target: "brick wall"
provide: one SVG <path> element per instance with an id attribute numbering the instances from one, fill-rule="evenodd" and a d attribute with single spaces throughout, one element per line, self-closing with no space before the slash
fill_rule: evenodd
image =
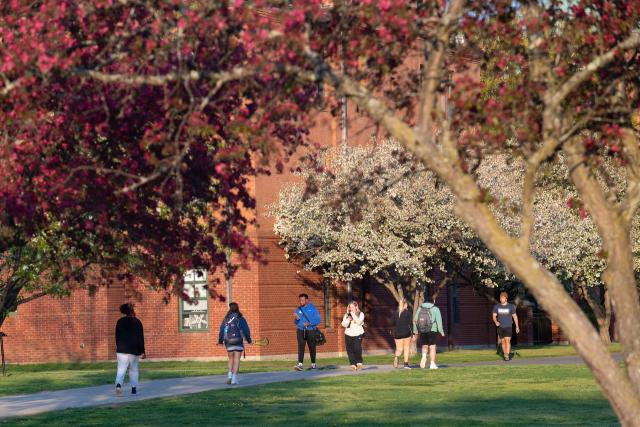
<path id="1" fill-rule="evenodd" d="M 84 361 L 115 359 L 114 326 L 119 317 L 118 306 L 124 302 L 135 302 L 137 315 L 144 324 L 148 356 L 152 358 L 198 358 L 225 357 L 224 348 L 216 346 L 219 325 L 227 310 L 226 302 L 209 297 L 209 314 L 210 330 L 206 332 L 180 332 L 178 300 L 174 297 L 165 305 L 162 294 L 144 290 L 137 297 L 122 284 L 100 289 L 93 294 L 78 289 L 67 299 L 42 298 L 24 305 L 4 323 L 3 329 L 8 335 L 5 344 L 8 362 Z M 249 231 L 266 253 L 267 265 L 252 263 L 249 270 L 240 270 L 233 279 L 233 300 L 238 302 L 256 338 L 269 337 L 269 347 L 247 347 L 247 357 L 268 357 L 296 354 L 296 340 L 292 317 L 299 293 L 306 292 L 324 317 L 321 329 L 326 332 L 328 343 L 318 350 L 325 352 L 344 352 L 344 332 L 339 323 L 346 307 L 346 289 L 332 287 L 328 305 L 330 314 L 329 327 L 324 325 L 325 303 L 321 278 L 310 273 L 298 274 L 299 267 L 287 262 L 272 231 L 273 219 L 267 216 L 268 206 L 277 201 L 279 191 L 284 184 L 294 182 L 297 178 L 287 172 L 251 179 L 250 186 L 256 197 L 257 205 L 256 212 L 257 226 Z M 489 320 L 491 305 L 484 297 L 475 294 L 472 287 L 459 287 L 456 298 L 458 308 L 456 317 L 449 309 L 455 305 L 451 287 L 441 293 L 438 299 L 448 336 L 439 341 L 441 345 L 465 346 L 470 345 L 494 345 L 495 329 Z M 364 346 L 365 350 L 388 350 L 394 347 L 389 333 L 395 302 L 381 286 L 370 283 L 353 283 L 354 299 L 364 302 L 367 330 Z M 371 136 L 382 131 L 349 103 L 349 146 L 368 144 Z M 317 115 L 316 127 L 311 130 L 311 139 L 327 147 L 341 146 L 340 125 L 327 111 Z M 411 58 L 407 66 L 418 66 L 418 58 Z M 216 290 L 221 295 L 225 294 L 225 286 L 221 283 Z"/>

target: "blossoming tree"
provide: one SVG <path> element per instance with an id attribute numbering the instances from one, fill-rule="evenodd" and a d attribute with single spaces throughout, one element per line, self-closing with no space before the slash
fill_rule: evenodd
<path id="1" fill-rule="evenodd" d="M 305 182 L 288 186 L 281 190 L 279 202 L 271 207 L 271 215 L 275 216 L 274 230 L 289 259 L 303 263 L 305 268 L 340 281 L 350 281 L 370 276 L 386 287 L 396 301 L 404 298 L 410 300 L 415 297 L 416 283 L 434 283 L 434 278 L 439 278 L 435 286 L 442 287 L 452 280 L 466 280 L 470 285 L 494 287 L 506 275 L 493 255 L 465 224 L 453 215 L 453 196 L 446 187 L 438 184 L 433 174 L 411 159 L 402 147 L 390 140 L 366 147 L 350 149 L 346 157 L 336 152 L 327 153 L 327 169 L 307 168 L 300 175 Z"/>
<path id="2" fill-rule="evenodd" d="M 520 279 L 559 324 L 584 359 L 624 425 L 640 425 L 640 302 L 636 281 L 630 231 L 640 200 L 639 94 L 640 63 L 638 59 L 640 2 L 595 0 L 531 2 L 458 0 L 426 2 L 364 1 L 334 1 L 331 8 L 323 14 L 320 2 L 299 2 L 283 13 L 282 39 L 274 41 L 287 56 L 281 57 L 287 71 L 304 80 L 322 80 L 351 100 L 449 186 L 456 199 L 456 211 L 510 271 Z M 599 338 L 599 334 L 564 288 L 558 277 L 536 260 L 531 245 L 539 173 L 545 164 L 556 161 L 559 153 L 565 154 L 572 185 L 599 233 L 606 266 L 603 276 L 615 312 L 625 364 L 620 368 Z M 523 160 L 525 166 L 517 235 L 510 234 L 497 220 L 490 199 L 472 172 L 487 153 L 500 152 Z M 627 177 L 627 187 L 620 194 L 603 179 L 602 158 L 618 158 L 618 167 Z M 477 76 L 481 70 L 491 70 L 499 83 L 494 96 L 483 98 L 483 84 Z M 451 101 L 451 114 L 443 114 L 440 104 L 445 96 Z M 486 40 L 496 40 L 497 49 L 484 48 Z"/>

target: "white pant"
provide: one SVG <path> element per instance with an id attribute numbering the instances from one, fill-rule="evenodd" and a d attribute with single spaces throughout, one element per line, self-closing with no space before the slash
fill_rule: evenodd
<path id="1" fill-rule="evenodd" d="M 130 366 L 129 372 L 130 386 L 133 387 L 138 387 L 139 375 L 138 364 L 139 356 L 133 355 L 131 354 L 117 353 L 117 369 L 116 384 L 124 385 L 124 378 L 128 367 Z"/>

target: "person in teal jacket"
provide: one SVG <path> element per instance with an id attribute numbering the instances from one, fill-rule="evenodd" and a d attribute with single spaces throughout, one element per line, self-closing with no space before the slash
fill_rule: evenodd
<path id="1" fill-rule="evenodd" d="M 425 302 L 417 310 L 414 318 L 413 331 L 415 335 L 419 334 L 422 347 L 422 358 L 419 366 L 424 369 L 426 367 L 427 351 L 430 357 L 430 369 L 438 369 L 436 362 L 436 351 L 438 335 L 445 336 L 444 332 L 441 313 L 439 309 L 435 304 L 435 297 L 432 302 Z M 418 329 L 422 323 L 422 328 L 428 326 L 426 320 L 428 317 L 424 314 L 421 319 L 421 311 L 428 310 L 430 314 L 431 325 L 427 331 Z"/>

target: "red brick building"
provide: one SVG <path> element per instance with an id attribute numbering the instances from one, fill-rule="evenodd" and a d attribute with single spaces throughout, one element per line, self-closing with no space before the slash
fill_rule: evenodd
<path id="1" fill-rule="evenodd" d="M 147 290 L 137 297 L 122 284 L 91 292 L 79 290 L 67 299 L 41 298 L 22 306 L 6 320 L 2 328 L 6 334 L 5 347 L 8 362 L 40 362 L 106 360 L 115 358 L 114 326 L 119 316 L 118 306 L 128 300 L 135 303 L 137 315 L 144 324 L 148 357 L 156 359 L 225 357 L 224 349 L 216 345 L 219 325 L 227 309 L 226 303 L 212 298 L 205 298 L 193 307 L 174 297 L 167 305 L 160 294 Z M 300 292 L 307 292 L 320 312 L 323 320 L 321 327 L 327 335 L 327 344 L 319 349 L 322 353 L 343 354 L 345 350 L 340 320 L 346 306 L 347 296 L 345 287 L 333 287 L 323 282 L 321 278 L 307 273 L 304 277 L 297 273 L 300 267 L 287 262 L 272 230 L 273 220 L 266 216 L 267 206 L 276 202 L 280 188 L 295 178 L 290 174 L 255 177 L 252 184 L 257 203 L 258 227 L 250 231 L 251 236 L 267 253 L 267 265 L 254 263 L 249 270 L 240 270 L 233 279 L 233 300 L 239 303 L 255 338 L 268 337 L 271 345 L 264 347 L 251 346 L 247 350 L 247 357 L 285 357 L 296 353 L 295 330 L 291 319 Z M 492 303 L 471 286 L 448 286 L 438 297 L 437 304 L 441 309 L 447 335 L 440 343 L 444 346 L 492 346 L 496 343 L 495 328 L 490 319 Z M 365 309 L 367 330 L 364 350 L 389 352 L 394 346 L 389 332 L 394 301 L 384 288 L 364 280 L 353 284 L 353 296 Z M 551 325 L 546 317 L 528 308 L 519 311 L 522 331 L 518 339 L 520 343 L 549 342 L 562 337 L 552 336 Z M 343 137 L 341 119 L 322 111 L 311 134 L 313 140 L 327 146 L 340 146 Z M 366 144 L 377 128 L 353 106 L 349 104 L 347 125 L 350 145 Z M 218 285 L 217 292 L 224 295 L 224 286 Z"/>

